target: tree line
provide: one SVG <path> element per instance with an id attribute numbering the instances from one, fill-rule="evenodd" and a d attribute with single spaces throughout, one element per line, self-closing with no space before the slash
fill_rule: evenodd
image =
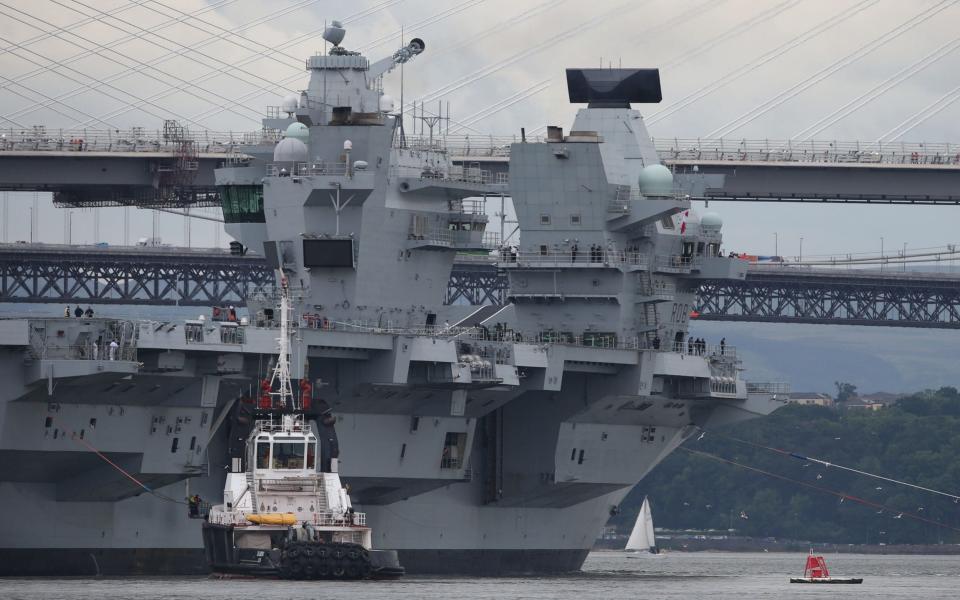
<path id="1" fill-rule="evenodd" d="M 880 411 L 836 409 L 817 406 L 786 405 L 768 416 L 692 436 L 682 447 L 715 455 L 796 481 L 786 481 L 678 450 L 656 467 L 623 501 L 620 513 L 610 522 L 628 534 L 645 495 L 651 499 L 656 526 L 670 529 L 723 530 L 734 529 L 737 535 L 838 543 L 960 543 L 960 506 L 951 499 L 765 450 L 757 446 L 768 446 L 949 493 L 960 494 L 960 394 L 953 386 L 913 394 Z M 942 527 L 910 517 L 912 515 L 947 525 Z M 827 489 L 849 496 L 845 499 L 813 487 Z M 872 504 L 868 507 L 850 496 Z"/>

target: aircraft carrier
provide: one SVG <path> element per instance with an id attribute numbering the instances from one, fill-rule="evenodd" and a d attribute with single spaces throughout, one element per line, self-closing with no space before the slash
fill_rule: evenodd
<path id="1" fill-rule="evenodd" d="M 635 104 L 661 101 L 657 69 L 567 69 L 570 102 L 582 105 L 569 131 L 550 126 L 544 140 L 524 140 L 502 149 L 504 169 L 494 173 L 460 161 L 442 139 L 406 137 L 398 108 L 383 90 L 383 75 L 426 51 L 421 39 L 376 62 L 341 46 L 345 31 L 335 24 L 324 34 L 332 48 L 307 59 L 308 87 L 264 119 L 262 140 L 227 158 L 215 174 L 228 232 L 250 252 L 263 255 L 295 288 L 296 331 L 291 374 L 332 415 L 313 425 L 327 456 L 336 455 L 357 508 L 367 513 L 378 548 L 396 549 L 409 573 L 468 573 L 561 572 L 579 569 L 600 530 L 631 488 L 697 429 L 767 414 L 779 405 L 772 388 L 745 383 L 734 346 L 694 343 L 687 324 L 700 278 L 744 278 L 746 262 L 722 256 L 720 218 L 691 211 L 689 197 L 718 182 L 695 172 L 675 174 L 661 165 Z M 111 318 L 106 306 L 94 317 L 0 319 L 0 506 L 0 575 L 203 573 L 201 527 L 181 501 L 191 494 L 217 500 L 243 428 L 237 407 L 256 395 L 258 382 L 276 348 L 275 289 L 256 289 L 248 298 L 249 317 L 235 320 L 227 307 L 191 320 Z M 502 307 L 442 305 L 449 275 L 457 253 L 496 260 L 509 279 L 508 304 Z M 519 240 L 504 243 L 489 232 L 486 198 L 511 196 L 519 225 Z"/>

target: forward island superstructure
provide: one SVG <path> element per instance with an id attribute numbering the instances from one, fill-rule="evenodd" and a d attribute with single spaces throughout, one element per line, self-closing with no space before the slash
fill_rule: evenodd
<path id="1" fill-rule="evenodd" d="M 407 138 L 394 102 L 383 92 L 383 74 L 425 52 L 419 38 L 377 63 L 341 46 L 345 32 L 335 23 L 325 34 L 333 49 L 308 59 L 309 87 L 264 120 L 266 140 L 225 163 L 215 174 L 229 232 L 251 252 L 260 253 L 291 283 L 295 329 L 289 375 L 318 411 L 310 426 L 322 456 L 341 457 L 343 479 L 374 532 L 373 546 L 397 551 L 406 571 L 462 573 L 559 572 L 578 569 L 604 524 L 633 485 L 698 428 L 767 414 L 778 405 L 769 389 L 747 387 L 734 347 L 695 343 L 688 336 L 688 321 L 699 279 L 744 278 L 746 262 L 721 256 L 721 221 L 692 211 L 687 195 L 714 182 L 695 173 L 675 175 L 660 164 L 642 119 L 629 103 L 660 101 L 659 73 L 651 69 L 569 69 L 570 101 L 583 104 L 569 133 L 551 126 L 545 140 L 514 143 L 502 170 L 483 170 L 459 159 L 442 139 Z M 0 321 L 0 372 L 6 376 L 0 420 L 0 496 L 6 507 L 0 526 L 0 573 L 163 573 L 204 571 L 200 529 L 172 499 L 195 495 L 218 497 L 232 460 L 242 455 L 250 424 L 241 407 L 257 394 L 258 379 L 275 348 L 277 291 L 259 288 L 249 296 L 250 321 L 67 319 L 9 319 Z M 465 251 L 496 262 L 509 278 L 507 307 L 444 306 L 443 301 L 454 258 Z M 487 231 L 486 197 L 512 196 L 519 224 L 519 240 L 507 243 Z M 114 360 L 92 351 L 118 341 Z"/>

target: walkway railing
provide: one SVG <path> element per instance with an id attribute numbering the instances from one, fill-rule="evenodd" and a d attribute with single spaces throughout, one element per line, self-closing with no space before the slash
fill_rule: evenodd
<path id="1" fill-rule="evenodd" d="M 644 268 L 649 265 L 649 255 L 636 252 L 602 250 L 597 252 L 591 252 L 589 248 L 583 249 L 578 248 L 576 254 L 571 250 L 544 253 L 532 252 L 513 252 L 503 248 L 499 254 L 499 267 L 521 267 L 533 265 L 542 266 L 632 266 Z"/>
<path id="2" fill-rule="evenodd" d="M 791 390 L 790 384 L 783 382 L 746 382 L 746 389 L 748 393 L 764 393 L 781 395 L 782 394 L 789 394 Z"/>
<path id="3" fill-rule="evenodd" d="M 41 348 L 31 348 L 31 354 L 34 358 L 43 359 L 56 359 L 102 361 L 120 361 L 137 362 L 137 347 L 121 347 L 111 348 L 108 343 L 104 348 L 90 344 L 88 345 L 70 345 L 66 346 L 48 345 Z"/>
<path id="4" fill-rule="evenodd" d="M 775 162 L 818 163 L 912 164 L 960 165 L 960 144 L 939 143 L 875 142 L 810 140 L 806 141 L 780 140 L 690 139 L 675 138 L 671 139 L 654 139 L 654 145 L 662 160 L 718 160 Z"/>
<path id="5" fill-rule="evenodd" d="M 880 142 L 825 140 L 770 140 L 674 138 L 654 138 L 653 143 L 662 160 L 714 160 L 815 163 L 912 164 L 923 165 L 960 165 L 960 144 L 940 143 Z M 30 128 L 0 128 L 0 150 L 54 151 L 147 152 L 172 152 L 179 142 L 163 135 L 163 130 L 138 127 L 124 130 L 110 129 L 50 129 L 40 125 Z M 406 137 L 407 146 L 411 148 L 426 148 L 443 151 L 462 159 L 500 157 L 509 157 L 511 144 L 521 141 L 520 136 L 437 136 L 430 142 L 428 138 Z M 283 136 L 275 130 L 263 130 L 248 132 L 220 132 L 204 130 L 186 131 L 186 139 L 195 143 L 198 151 L 204 153 L 229 153 L 239 151 L 241 146 L 276 143 Z M 527 142 L 542 142 L 542 137 L 528 137 Z"/>
<path id="6" fill-rule="evenodd" d="M 36 126 L 30 129 L 0 129 L 0 151 L 66 151 L 89 152 L 174 152 L 178 147 L 178 141 L 164 136 L 162 129 L 152 130 L 135 127 L 127 130 L 69 129 L 48 129 L 42 126 Z M 194 143 L 199 153 L 236 153 L 241 146 L 277 142 L 279 138 L 275 131 L 267 130 L 248 132 L 216 132 L 204 130 L 187 132 L 186 139 Z"/>

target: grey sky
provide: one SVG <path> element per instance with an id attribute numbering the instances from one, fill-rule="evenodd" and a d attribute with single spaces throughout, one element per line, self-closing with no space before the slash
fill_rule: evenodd
<path id="1" fill-rule="evenodd" d="M 332 19 L 370 12 L 349 24 L 344 46 L 364 48 L 375 59 L 400 46 L 399 27 L 426 40 L 428 50 L 405 70 L 405 99 L 422 97 L 474 73 L 490 73 L 441 97 L 452 104 L 454 118 L 462 119 L 539 82 L 550 80 L 550 88 L 474 124 L 480 132 L 509 135 L 551 124 L 569 125 L 577 108 L 566 102 L 563 68 L 606 64 L 662 68 L 664 100 L 660 106 L 638 106 L 646 116 L 668 108 L 691 92 L 749 64 L 821 23 L 839 23 L 650 127 L 652 136 L 692 138 L 703 136 L 917 16 L 931 12 L 931 17 L 844 67 L 728 136 L 784 140 L 941 46 L 957 39 L 960 9 L 955 0 L 839 0 L 593 0 L 433 0 L 293 1 L 237 0 L 0 0 L 1 37 L 0 74 L 14 81 L 55 60 L 62 65 L 19 82 L 27 88 L 1 82 L 0 113 L 24 125 L 67 127 L 98 117 L 118 127 L 160 127 L 160 116 L 190 118 L 213 130 L 252 130 L 263 107 L 278 104 L 285 91 L 306 85 L 302 59 L 323 47 L 319 35 L 305 36 Z M 727 248 L 772 254 L 776 231 L 780 254 L 796 254 L 803 235 L 805 253 L 878 251 L 882 235 L 888 247 L 936 246 L 958 241 L 949 208 L 776 206 L 715 203 L 711 208 L 725 217 Z M 871 141 L 959 85 L 960 53 L 957 49 L 819 134 L 817 138 Z M 904 135 L 906 141 L 960 142 L 960 101 Z M 223 38 L 183 55 L 181 45 L 194 45 L 214 34 L 286 8 L 288 14 Z M 61 241 L 63 216 L 46 205 L 41 212 L 41 240 Z M 99 20 L 22 48 L 8 47 L 83 19 L 83 15 L 99 16 Z M 11 209 L 11 238 L 24 238 L 29 202 L 16 202 Z M 103 212 L 101 237 L 119 243 L 119 210 Z M 73 241 L 92 241 L 90 212 L 74 215 Z M 182 219 L 165 215 L 162 235 L 173 243 L 183 243 Z M 72 92 L 93 77 L 110 78 L 130 67 L 140 70 L 111 80 L 102 91 Z M 153 33 L 145 32 L 166 20 L 213 6 L 196 20 L 178 23 Z M 213 225 L 197 221 L 193 229 L 194 244 L 213 242 Z M 40 101 L 35 92 L 51 97 L 69 94 L 62 105 L 31 111 Z M 149 215 L 137 210 L 133 236 L 150 235 Z M 398 73 L 386 80 L 388 94 L 400 96 Z M 838 16 L 858 5 L 863 9 L 844 21 Z M 73 60 L 75 54 L 91 47 L 99 53 Z M 173 53 L 154 69 L 146 64 Z M 184 88 L 167 96 L 160 95 L 170 86 Z M 241 72 L 226 67 L 243 63 Z"/>

